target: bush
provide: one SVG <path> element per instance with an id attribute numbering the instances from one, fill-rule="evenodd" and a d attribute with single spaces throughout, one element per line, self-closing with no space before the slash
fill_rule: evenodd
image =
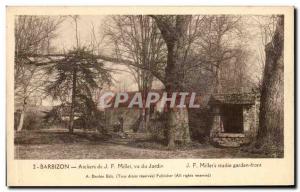
<path id="1" fill-rule="evenodd" d="M 44 128 L 44 123 L 43 125 L 42 116 L 37 112 L 33 112 L 31 111 L 26 113 L 24 118 L 23 129 L 26 130 L 34 130 Z"/>

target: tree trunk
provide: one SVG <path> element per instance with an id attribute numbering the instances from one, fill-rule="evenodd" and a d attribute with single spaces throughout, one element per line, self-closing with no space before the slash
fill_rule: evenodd
<path id="1" fill-rule="evenodd" d="M 139 112 L 139 126 L 138 124 L 137 130 L 133 130 L 136 132 L 148 132 L 149 130 L 150 114 L 150 109 L 148 108 L 143 108 L 145 109 L 140 109 Z"/>
<path id="2" fill-rule="evenodd" d="M 27 100 L 26 97 L 25 97 L 23 101 L 23 104 L 21 112 L 20 117 L 18 124 L 17 130 L 18 132 L 22 130 L 23 128 L 25 115 L 26 107 L 27 102 L 25 101 Z"/>
<path id="3" fill-rule="evenodd" d="M 166 43 L 168 51 L 167 56 L 167 65 L 165 69 L 165 88 L 169 98 L 173 92 L 177 92 L 184 91 L 184 85 L 182 84 L 184 81 L 184 71 L 183 71 L 185 51 L 185 40 L 188 27 L 187 26 L 191 18 L 190 16 L 176 16 L 174 22 L 171 21 L 167 22 L 162 18 L 157 17 L 153 16 L 161 32 L 163 38 Z M 182 130 L 182 131 L 186 132 L 189 128 L 188 123 L 185 124 L 176 119 L 176 113 L 178 112 L 170 108 L 167 103 L 166 120 L 166 124 L 168 144 L 169 149 L 173 149 L 175 147 L 176 131 L 176 125 L 180 125 Z M 189 140 L 191 139 L 182 138 L 180 140 Z M 190 133 L 186 133 L 185 135 L 189 137 Z"/>
<path id="4" fill-rule="evenodd" d="M 23 108 L 20 115 L 20 117 L 17 129 L 18 132 L 22 130 L 24 122 L 25 111 Z"/>
<path id="5" fill-rule="evenodd" d="M 213 92 L 218 93 L 222 92 L 221 91 L 221 84 L 220 79 L 221 81 L 220 70 L 220 66 L 221 65 L 217 64 L 216 71 L 216 80 L 215 91 Z"/>
<path id="6" fill-rule="evenodd" d="M 150 108 L 146 108 L 145 111 L 145 115 L 144 119 L 145 123 L 145 128 L 147 132 L 149 131 L 149 127 L 150 117 Z"/>
<path id="7" fill-rule="evenodd" d="M 74 119 L 74 110 L 75 106 L 76 92 L 76 86 L 77 76 L 77 72 L 76 67 L 73 71 L 72 88 L 72 98 L 70 112 L 69 129 L 69 133 L 71 133 L 72 134 L 74 130 L 73 131 Z"/>
<path id="8" fill-rule="evenodd" d="M 175 134 L 176 128 L 176 117 L 175 113 L 172 109 L 167 112 L 167 127 L 168 133 L 167 131 L 168 135 L 168 146 L 171 150 L 172 149 L 175 147 L 175 138 L 176 132 Z"/>
<path id="9" fill-rule="evenodd" d="M 276 156 L 282 156 L 283 154 L 284 137 L 283 136 L 284 118 L 283 113 L 284 115 L 284 81 L 283 77 L 284 67 L 284 19 L 281 15 L 278 20 L 275 33 L 271 42 L 267 44 L 265 49 L 266 55 L 266 61 L 265 66 L 262 86 L 261 99 L 259 119 L 259 127 L 258 131 L 257 140 L 255 146 L 260 149 L 267 153 L 271 153 Z"/>
<path id="10" fill-rule="evenodd" d="M 180 84 L 180 78 L 179 74 L 176 74 L 176 73 L 178 66 L 176 66 L 176 56 L 176 48 L 173 43 L 172 43 L 168 45 L 168 53 L 167 66 L 165 71 L 166 75 L 166 83 L 165 88 L 166 86 L 166 92 L 168 93 L 168 97 L 171 97 L 173 92 L 175 92 L 180 91 L 181 87 L 179 86 Z M 176 128 L 175 130 L 176 124 L 176 117 L 174 109 L 170 108 L 169 103 L 167 103 L 166 120 L 167 137 L 168 141 L 168 148 L 172 150 L 175 146 L 175 135 Z"/>

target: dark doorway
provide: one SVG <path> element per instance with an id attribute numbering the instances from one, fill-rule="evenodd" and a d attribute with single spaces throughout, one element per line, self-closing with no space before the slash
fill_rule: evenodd
<path id="1" fill-rule="evenodd" d="M 222 118 L 223 126 L 222 132 L 227 133 L 243 133 L 243 109 L 241 105 L 223 105 L 221 109 L 222 114 Z"/>

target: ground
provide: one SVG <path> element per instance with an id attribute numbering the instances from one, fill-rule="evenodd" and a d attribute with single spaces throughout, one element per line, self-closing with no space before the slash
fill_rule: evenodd
<path id="1" fill-rule="evenodd" d="M 144 136 L 146 134 L 133 134 L 126 137 L 128 138 L 121 138 L 115 135 L 103 136 L 94 133 L 78 131 L 72 135 L 68 134 L 66 130 L 47 130 L 43 131 L 29 131 L 15 132 L 15 158 L 18 159 L 149 159 L 196 158 L 255 158 L 266 157 L 261 154 L 254 154 L 245 152 L 239 148 L 218 148 L 208 144 L 193 143 L 187 146 L 179 146 L 174 150 L 169 150 L 161 143 L 150 140 Z"/>

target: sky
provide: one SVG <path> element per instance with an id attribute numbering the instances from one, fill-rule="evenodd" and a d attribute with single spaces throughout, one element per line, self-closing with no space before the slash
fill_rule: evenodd
<path id="1" fill-rule="evenodd" d="M 91 40 L 91 35 L 92 27 L 93 25 L 97 36 L 100 40 L 103 36 L 102 31 L 103 33 L 102 26 L 106 16 L 99 16 L 80 16 L 78 22 L 78 30 L 80 42 L 81 45 L 89 46 L 88 45 Z M 76 46 L 76 41 L 75 26 L 74 22 L 71 17 L 67 17 L 64 21 L 60 26 L 57 32 L 57 38 L 53 42 L 53 46 L 57 47 L 59 52 L 65 50 L 69 50 Z M 117 72 L 112 75 L 114 80 L 114 85 L 110 88 L 117 91 L 120 90 L 124 91 L 124 88 L 129 91 L 137 90 L 137 86 L 133 78 L 129 73 L 125 72 Z M 108 63 L 107 65 L 110 65 L 111 68 L 123 70 L 128 70 L 126 66 L 122 65 Z"/>
<path id="2" fill-rule="evenodd" d="M 58 36 L 57 37 L 53 42 L 53 45 L 61 49 L 65 49 L 67 50 L 72 48 L 76 45 L 75 26 L 74 22 L 71 17 L 66 16 L 66 18 L 60 26 L 57 32 Z M 88 44 L 91 38 L 91 33 L 92 25 L 94 25 L 94 27 L 99 33 L 99 29 L 100 29 L 104 19 L 105 19 L 105 16 L 80 16 L 78 22 L 78 29 L 80 41 L 81 44 Z"/>
<path id="3" fill-rule="evenodd" d="M 78 24 L 78 30 L 80 42 L 81 45 L 88 45 L 91 40 L 91 31 L 93 25 L 98 39 L 101 39 L 103 36 L 103 24 L 106 20 L 106 16 L 103 15 L 91 16 L 84 15 L 79 17 Z M 56 52 L 60 52 L 64 50 L 69 50 L 76 46 L 75 30 L 75 26 L 74 22 L 71 17 L 67 16 L 63 23 L 60 26 L 57 32 L 57 38 L 53 42 L 53 46 L 57 48 Z M 258 35 L 258 28 L 255 28 L 254 21 L 253 20 L 245 19 L 245 22 L 250 22 L 244 24 L 248 27 L 245 28 L 249 37 L 249 41 L 247 46 L 253 55 L 249 61 L 251 66 L 250 70 L 257 72 L 259 70 L 259 64 L 257 64 L 257 52 L 258 48 L 261 44 L 261 39 Z M 113 74 L 114 84 L 111 88 L 113 90 L 120 91 L 124 91 L 124 87 L 128 91 L 132 91 L 137 90 L 137 85 L 134 80 L 132 75 L 126 72 L 121 72 Z M 126 66 L 114 64 L 113 68 L 117 69 L 128 70 Z M 111 67 L 113 64 L 107 64 Z M 102 54 L 107 55 L 107 52 Z"/>

